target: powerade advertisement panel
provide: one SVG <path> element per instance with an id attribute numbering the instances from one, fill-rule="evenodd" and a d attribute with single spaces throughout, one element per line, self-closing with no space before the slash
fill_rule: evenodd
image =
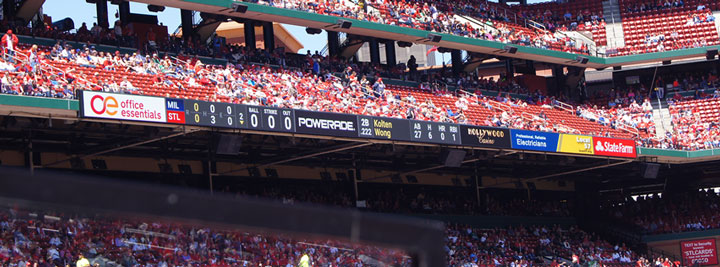
<path id="1" fill-rule="evenodd" d="M 559 133 L 538 132 L 522 130 L 511 130 L 511 144 L 513 149 L 554 152 L 556 153 L 558 146 Z"/>

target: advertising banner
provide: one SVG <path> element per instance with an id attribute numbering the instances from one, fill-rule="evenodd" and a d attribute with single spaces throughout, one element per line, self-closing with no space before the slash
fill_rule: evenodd
<path id="1" fill-rule="evenodd" d="M 512 148 L 516 149 L 527 150 L 542 151 L 553 152 L 557 152 L 557 148 L 558 144 L 559 134 L 555 133 L 542 132 L 538 132 L 523 130 L 516 130 L 512 129 L 514 130 L 510 130 L 511 134 Z"/>
<path id="2" fill-rule="evenodd" d="M 295 110 L 296 128 L 296 132 L 300 133 L 325 135 L 329 136 L 352 137 L 358 137 L 357 116 L 353 115 L 330 113 L 305 111 L 303 110 Z"/>
<path id="3" fill-rule="evenodd" d="M 622 157 L 635 158 L 637 155 L 636 147 L 633 140 L 622 139 L 618 139 L 599 137 L 593 137 L 593 141 L 594 145 L 595 155 L 609 156 L 616 157 Z"/>
<path id="4" fill-rule="evenodd" d="M 84 117 L 123 120 L 127 120 L 149 122 L 159 122 L 166 123 L 166 119 L 165 98 L 142 96 L 127 94 L 117 94 L 89 91 L 83 91 L 81 94 L 81 112 Z"/>
<path id="5" fill-rule="evenodd" d="M 714 265 L 718 264 L 717 253 L 716 240 L 713 238 L 709 239 L 705 239 L 686 241 L 680 242 L 681 246 L 682 256 L 684 260 L 684 264 L 688 266 L 696 263 L 702 265 Z"/>
<path id="6" fill-rule="evenodd" d="M 591 136 L 576 135 L 566 134 L 561 134 L 559 143 L 558 152 L 570 153 L 581 154 L 594 155 L 593 142 L 593 137 Z"/>
<path id="7" fill-rule="evenodd" d="M 511 137 L 509 129 L 486 127 L 465 125 L 461 125 L 461 139 L 465 145 L 478 146 L 501 148 L 510 148 Z"/>

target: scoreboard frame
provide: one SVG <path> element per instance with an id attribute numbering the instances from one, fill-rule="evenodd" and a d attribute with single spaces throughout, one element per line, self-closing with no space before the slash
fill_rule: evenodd
<path id="1" fill-rule="evenodd" d="M 397 118 L 323 112 L 296 109 L 183 99 L 163 98 L 166 105 L 163 110 L 166 119 L 165 123 L 193 126 L 299 134 L 346 138 L 358 138 L 404 142 L 488 148 L 538 152 L 621 158 L 637 158 L 637 146 L 628 147 L 635 141 L 624 139 L 609 138 L 581 135 L 575 135 L 451 123 L 401 119 Z M 83 107 L 93 94 L 108 94 L 90 91 L 81 91 L 79 117 L 95 118 L 84 113 Z M 139 102 L 157 102 L 158 97 L 133 95 L 133 100 Z M 594 144 L 600 142 L 615 145 L 605 152 L 593 150 Z M 617 149 L 619 143 L 622 150 Z"/>

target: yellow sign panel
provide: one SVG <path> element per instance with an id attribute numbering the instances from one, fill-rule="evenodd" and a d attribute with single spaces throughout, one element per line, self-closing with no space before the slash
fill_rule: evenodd
<path id="1" fill-rule="evenodd" d="M 583 154 L 587 154 L 591 155 L 594 154 L 593 140 L 591 136 L 575 135 L 565 134 L 561 134 L 560 139 L 558 143 L 558 152 L 570 153 Z"/>

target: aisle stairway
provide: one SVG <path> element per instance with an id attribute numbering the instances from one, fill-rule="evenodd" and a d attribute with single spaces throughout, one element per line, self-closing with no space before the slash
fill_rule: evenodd
<path id="1" fill-rule="evenodd" d="M 487 24 L 482 22 L 477 19 L 470 16 L 460 15 L 454 15 L 454 19 L 463 24 L 468 23 L 474 27 L 472 28 L 485 30 L 487 32 L 495 33 L 499 30 Z"/>
<path id="2" fill-rule="evenodd" d="M 616 48 L 625 46 L 624 32 L 622 24 L 622 20 L 620 14 L 620 7 L 617 0 L 608 0 L 603 2 L 603 13 L 606 23 L 607 40 L 607 44 L 608 48 Z"/>
<path id="3" fill-rule="evenodd" d="M 656 108 L 653 109 L 653 119 L 655 123 L 656 132 L 656 136 L 664 136 L 668 132 L 673 132 L 670 117 L 669 109 L 666 106 L 660 109 Z"/>

